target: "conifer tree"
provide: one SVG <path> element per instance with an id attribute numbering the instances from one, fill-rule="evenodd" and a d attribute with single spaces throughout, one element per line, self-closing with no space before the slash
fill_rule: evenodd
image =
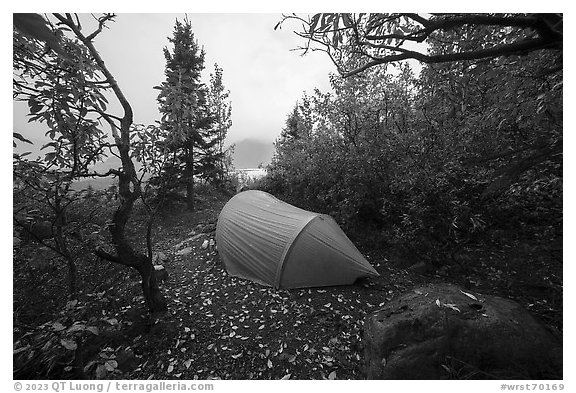
<path id="1" fill-rule="evenodd" d="M 166 61 L 165 73 L 166 79 L 158 88 L 160 92 L 158 99 L 161 115 L 161 127 L 168 131 L 168 144 L 178 157 L 178 168 L 181 172 L 180 181 L 186 185 L 186 202 L 189 210 L 194 210 L 194 183 L 195 167 L 198 161 L 197 152 L 206 149 L 205 137 L 211 126 L 212 119 L 208 110 L 206 100 L 207 88 L 200 80 L 201 73 L 204 68 L 204 51 L 195 39 L 190 21 L 185 18 L 184 22 L 176 21 L 173 36 L 167 39 L 173 46 L 172 51 L 164 47 L 164 54 Z"/>
<path id="2" fill-rule="evenodd" d="M 205 167 L 204 172 L 209 180 L 221 183 L 227 170 L 227 156 L 229 153 L 224 146 L 224 142 L 228 131 L 232 125 L 231 114 L 231 104 L 229 100 L 230 91 L 225 89 L 223 82 L 223 69 L 216 64 L 214 64 L 214 72 L 210 76 L 210 84 L 207 98 L 209 109 L 213 122 L 209 135 L 207 135 L 207 141 L 208 148 L 204 153 L 204 157 Z"/>

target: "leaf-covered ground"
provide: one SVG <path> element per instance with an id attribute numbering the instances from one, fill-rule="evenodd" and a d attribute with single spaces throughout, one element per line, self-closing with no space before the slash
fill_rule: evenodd
<path id="1" fill-rule="evenodd" d="M 489 250 L 469 248 L 461 258 L 461 267 L 421 272 L 399 263 L 394 253 L 380 250 L 362 250 L 382 277 L 348 286 L 289 290 L 276 290 L 229 276 L 218 256 L 213 233 L 218 214 L 227 198 L 219 194 L 201 198 L 197 211 L 192 213 L 176 208 L 162 215 L 155 230 L 155 259 L 166 267 L 169 277 L 161 286 L 169 304 L 169 311 L 163 316 L 147 316 L 135 274 L 120 267 L 99 264 L 97 274 L 110 276 L 93 288 L 85 288 L 78 301 L 66 303 L 65 293 L 48 278 L 42 281 L 42 290 L 35 294 L 19 286 L 31 279 L 23 270 L 15 268 L 15 376 L 30 378 L 41 377 L 149 379 L 363 379 L 363 356 L 362 335 L 364 318 L 395 296 L 419 284 L 434 281 L 453 282 L 480 291 L 514 298 L 538 316 L 551 328 L 562 334 L 562 291 L 561 258 L 536 244 L 528 245 L 519 241 L 511 241 Z M 34 315 L 33 296 L 43 297 L 45 316 Z M 41 353 L 52 353 L 54 359 L 42 358 Z"/>
<path id="2" fill-rule="evenodd" d="M 287 290 L 276 290 L 228 275 L 212 242 L 215 232 L 201 233 L 212 228 L 218 210 L 207 211 L 195 231 L 190 230 L 194 215 L 183 214 L 171 223 L 169 230 L 158 236 L 165 239 L 158 244 L 170 275 L 163 287 L 170 304 L 169 315 L 162 318 L 151 330 L 164 333 L 158 337 L 165 345 L 158 347 L 154 341 L 135 345 L 134 349 L 146 354 L 146 360 L 131 376 L 138 378 L 167 378 L 278 379 L 282 378 L 303 379 L 356 379 L 362 377 L 361 365 L 362 357 L 361 335 L 364 316 L 378 307 L 405 288 L 407 272 L 393 270 L 374 262 L 389 284 L 387 288 L 370 281 L 361 282 L 353 286 Z"/>

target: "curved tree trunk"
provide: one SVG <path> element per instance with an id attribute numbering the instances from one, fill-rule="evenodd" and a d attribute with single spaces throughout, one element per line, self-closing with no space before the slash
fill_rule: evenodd
<path id="1" fill-rule="evenodd" d="M 166 303 L 158 286 L 151 257 L 133 249 L 125 234 L 125 228 L 132 212 L 134 203 L 141 196 L 141 186 L 130 153 L 130 129 L 133 122 L 133 111 L 129 103 L 114 77 L 107 68 L 103 60 L 91 41 L 99 34 L 107 21 L 113 19 L 113 14 L 109 14 L 99 19 L 99 29 L 87 37 L 82 33 L 80 26 L 76 24 L 71 14 L 53 14 L 57 19 L 70 28 L 78 38 L 87 48 L 95 60 L 122 107 L 124 114 L 121 118 L 109 115 L 103 112 L 98 112 L 110 125 L 122 165 L 122 169 L 116 172 L 119 181 L 118 188 L 120 203 L 113 217 L 110 229 L 116 256 L 100 249 L 95 250 L 96 254 L 105 259 L 136 269 L 141 275 L 143 292 L 146 303 L 150 312 L 161 312 L 167 309 Z"/>
<path id="2" fill-rule="evenodd" d="M 134 268 L 140 273 L 143 293 L 146 304 L 151 313 L 161 312 L 167 310 L 167 305 L 158 285 L 151 257 L 143 254 L 134 250 L 125 235 L 125 227 L 132 211 L 133 205 L 139 194 L 135 191 L 130 191 L 131 177 L 123 174 L 119 176 L 119 191 L 121 203 L 114 215 L 112 224 L 110 228 L 114 245 L 118 256 L 117 260 L 111 259 L 117 262 Z M 121 158 L 125 155 L 121 154 Z"/>
<path id="3" fill-rule="evenodd" d="M 167 308 L 166 302 L 159 288 L 158 282 L 153 264 L 146 256 L 141 262 L 138 270 L 142 278 L 142 288 L 146 304 L 148 308 L 151 312 L 158 312 L 165 311 Z"/>

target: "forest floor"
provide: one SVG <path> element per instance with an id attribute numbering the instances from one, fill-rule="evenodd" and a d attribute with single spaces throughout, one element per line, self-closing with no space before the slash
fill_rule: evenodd
<path id="1" fill-rule="evenodd" d="M 65 278 L 64 267 L 46 277 L 39 274 L 32 277 L 15 263 L 25 257 L 25 249 L 14 258 L 14 308 L 15 378 L 27 379 L 40 378 L 183 379 L 363 379 L 363 325 L 366 315 L 376 310 L 394 297 L 415 286 L 432 282 L 451 282 L 481 293 L 504 296 L 518 301 L 558 335 L 562 336 L 562 245 L 522 238 L 519 234 L 500 234 L 498 242 L 469 247 L 459 254 L 459 267 L 417 272 L 398 259 L 395 250 L 374 250 L 359 248 L 380 274 L 377 279 L 367 279 L 350 286 L 286 290 L 277 290 L 229 276 L 210 241 L 219 212 L 229 197 L 215 193 L 199 198 L 196 212 L 186 212 L 181 205 L 165 211 L 159 219 L 155 231 L 154 251 L 170 276 L 161 286 L 168 303 L 168 312 L 161 316 L 148 316 L 142 299 L 137 274 L 119 266 L 101 262 L 95 275 L 106 276 L 105 280 L 90 288 L 86 284 L 77 301 L 69 302 L 63 289 L 55 281 L 60 272 Z M 52 363 L 38 355 L 48 336 L 60 350 Z M 79 325 L 94 327 L 72 346 L 69 337 L 78 337 Z"/>

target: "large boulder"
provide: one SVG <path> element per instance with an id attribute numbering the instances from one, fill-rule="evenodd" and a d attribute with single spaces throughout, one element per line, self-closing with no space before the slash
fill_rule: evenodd
<path id="1" fill-rule="evenodd" d="M 369 379 L 562 379 L 562 343 L 516 302 L 498 297 L 478 294 L 449 284 L 431 284 L 408 292 L 391 301 L 383 308 L 367 316 L 364 330 L 366 374 Z"/>

